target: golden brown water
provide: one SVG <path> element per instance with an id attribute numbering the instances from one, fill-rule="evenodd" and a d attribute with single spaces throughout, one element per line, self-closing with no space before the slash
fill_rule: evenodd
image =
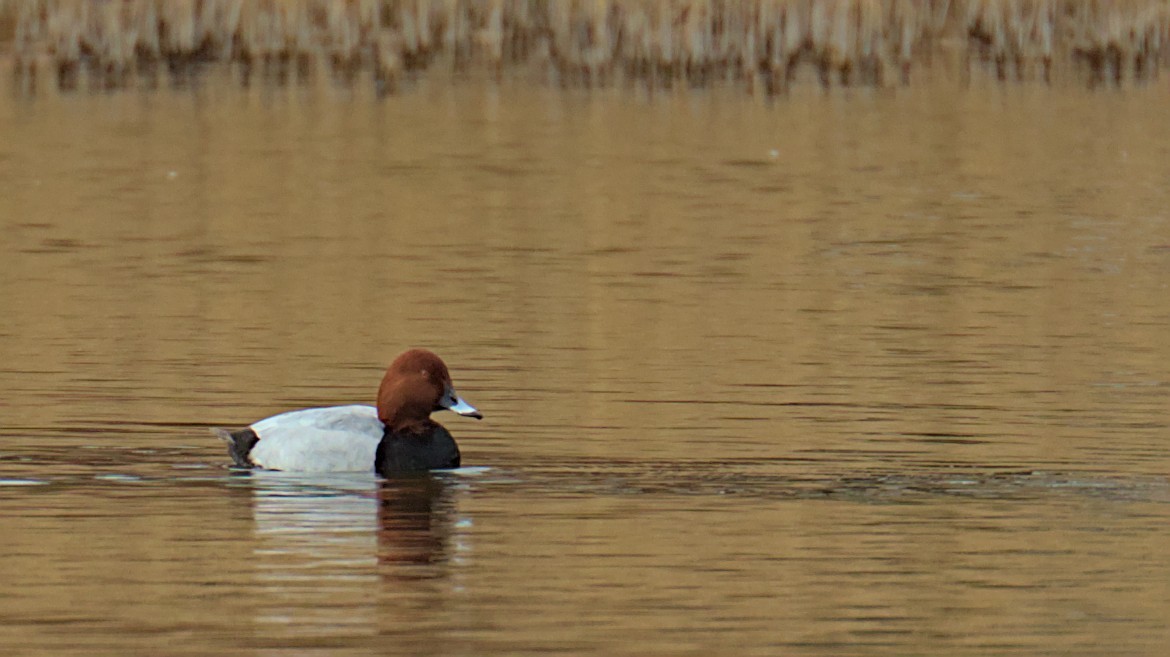
<path id="1" fill-rule="evenodd" d="M 1170 387 L 1170 212 L 1168 91 L 927 84 L 887 91 L 797 90 L 774 104 L 717 88 L 652 95 L 432 80 L 386 100 L 332 87 L 246 90 L 213 75 L 191 89 L 0 98 L 0 583 L 0 653 L 16 655 L 528 655 L 1161 655 L 1170 639 L 1170 461 L 1166 425 Z M 291 407 L 370 401 L 387 360 L 408 345 L 427 345 L 446 357 L 461 393 L 487 414 L 483 423 L 440 417 L 461 441 L 467 470 L 414 481 L 235 473 L 206 426 L 242 424 Z"/>

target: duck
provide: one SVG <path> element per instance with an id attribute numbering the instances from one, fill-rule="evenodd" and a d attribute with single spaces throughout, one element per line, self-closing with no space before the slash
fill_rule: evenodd
<path id="1" fill-rule="evenodd" d="M 376 406 L 360 404 L 302 409 L 271 416 L 240 429 L 214 427 L 210 430 L 225 442 L 236 466 L 241 468 L 313 473 L 373 471 L 385 477 L 396 473 L 458 468 L 462 462 L 459 448 L 451 434 L 429 416 L 433 411 L 448 410 L 462 416 L 483 419 L 483 414 L 456 394 L 448 368 L 439 356 L 426 349 L 412 348 L 397 356 L 388 367 L 379 387 Z"/>

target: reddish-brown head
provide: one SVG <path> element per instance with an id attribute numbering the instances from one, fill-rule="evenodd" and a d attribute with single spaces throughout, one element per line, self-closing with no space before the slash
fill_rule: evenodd
<path id="1" fill-rule="evenodd" d="M 446 365 L 436 354 L 424 349 L 410 349 L 397 357 L 388 368 L 379 388 L 377 403 L 379 419 L 392 431 L 423 432 L 431 423 L 429 417 L 432 411 L 448 409 L 460 414 L 481 419 L 482 415 L 474 408 L 459 398 L 455 391 Z"/>

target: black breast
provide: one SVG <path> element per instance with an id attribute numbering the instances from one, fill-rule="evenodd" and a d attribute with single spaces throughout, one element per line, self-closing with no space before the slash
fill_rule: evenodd
<path id="1" fill-rule="evenodd" d="M 460 464 L 460 454 L 457 444 L 449 432 L 440 425 L 435 424 L 428 432 L 418 434 L 406 432 L 385 431 L 382 439 L 377 448 L 375 466 L 377 473 L 385 477 L 395 473 L 457 468 Z"/>

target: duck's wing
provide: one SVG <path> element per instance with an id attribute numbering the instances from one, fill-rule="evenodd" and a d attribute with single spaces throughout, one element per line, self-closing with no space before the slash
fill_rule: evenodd
<path id="1" fill-rule="evenodd" d="M 303 472 L 346 472 L 373 471 L 376 448 L 382 437 L 384 425 L 379 421 L 375 407 L 362 405 L 306 409 L 280 414 L 254 423 L 250 428 L 258 437 L 248 456 L 248 460 L 258 467 L 276 470 Z"/>

